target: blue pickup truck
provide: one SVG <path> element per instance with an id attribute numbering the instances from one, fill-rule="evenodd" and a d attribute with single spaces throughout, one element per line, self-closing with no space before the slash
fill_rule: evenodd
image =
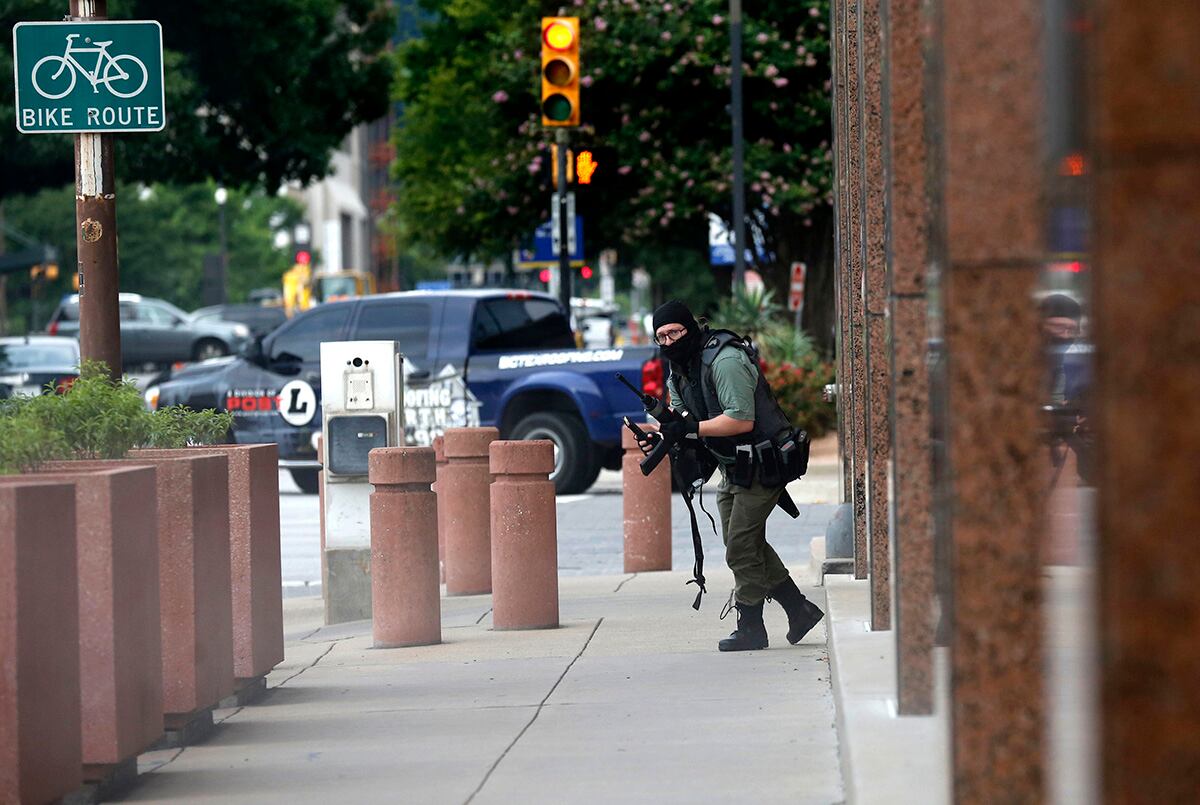
<path id="1" fill-rule="evenodd" d="M 393 293 L 325 304 L 297 316 L 235 357 L 220 358 L 189 366 L 146 390 L 150 406 L 180 405 L 231 411 L 236 418 L 231 438 L 238 443 L 277 442 L 282 464 L 305 492 L 317 491 L 316 436 L 321 431 L 319 344 L 329 340 L 396 340 L 405 356 L 405 437 L 410 444 L 428 445 L 449 426 L 498 426 L 503 439 L 551 439 L 557 448 L 553 480 L 559 493 L 578 493 L 590 487 L 602 467 L 620 468 L 621 417 L 642 415 L 639 400 L 614 378 L 618 371 L 656 397 L 663 393 L 664 367 L 654 346 L 578 350 L 566 314 L 554 297 L 538 293 L 491 290 Z"/>

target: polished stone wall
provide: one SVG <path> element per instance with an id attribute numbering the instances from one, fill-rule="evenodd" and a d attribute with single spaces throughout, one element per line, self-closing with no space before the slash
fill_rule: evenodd
<path id="1" fill-rule="evenodd" d="M 1105 802 L 1196 802 L 1200 789 L 1200 494 L 1200 419 L 1196 414 L 1200 391 L 1200 24 L 1200 5 L 1193 0 L 1167 0 L 1152 4 L 1115 0 L 1097 4 L 1089 56 L 1093 147 L 1095 401 L 1100 455 L 1097 510 L 1099 601 L 1096 617 L 1100 639 L 1102 792 Z"/>
<path id="2" fill-rule="evenodd" d="M 845 247 L 847 257 L 846 274 L 848 285 L 846 297 L 848 344 L 845 349 L 848 354 L 849 393 L 845 401 L 845 409 L 852 421 L 850 426 L 855 578 L 867 578 L 869 563 L 869 546 L 866 504 L 867 437 L 866 416 L 867 407 L 866 390 L 868 383 L 866 360 L 864 264 L 863 255 L 864 227 L 863 223 L 862 98 L 860 80 L 859 5 L 863 0 L 848 0 L 844 6 L 845 46 L 846 161 L 845 214 L 847 221 Z"/>
<path id="3" fill-rule="evenodd" d="M 843 400 L 849 389 L 848 334 L 848 276 L 846 196 L 846 169 L 845 38 L 845 0 L 831 0 L 831 110 L 833 129 L 834 178 L 833 183 L 835 266 L 836 275 L 835 290 L 837 401 L 837 419 L 839 456 L 841 471 L 839 500 L 843 503 L 852 503 L 853 488 L 852 477 L 852 421 Z"/>
<path id="4" fill-rule="evenodd" d="M 1041 0 L 1013 0 L 1000 15 L 988 0 L 941 0 L 940 9 L 941 174 L 945 236 L 939 306 L 944 328 L 947 479 L 950 517 L 952 587 L 951 662 L 953 783 L 956 802 L 1040 802 L 1044 796 L 1044 723 L 1040 553 L 1046 480 L 1039 413 L 1044 368 L 1035 298 L 1044 246 L 1043 227 L 1041 16 Z"/>
<path id="5" fill-rule="evenodd" d="M 890 449 L 890 387 L 886 316 L 887 296 L 885 244 L 885 174 L 883 156 L 882 86 L 883 54 L 881 0 L 859 0 L 859 71 L 861 94 L 862 217 L 863 223 L 862 255 L 864 280 L 864 317 L 866 472 L 866 516 L 871 586 L 871 629 L 885 630 L 891 627 L 891 603 L 888 504 L 888 464 Z"/>
<path id="6" fill-rule="evenodd" d="M 885 0 L 883 107 L 887 205 L 886 214 L 887 300 L 891 387 L 890 477 L 890 539 L 892 568 L 896 578 L 892 591 L 894 628 L 896 633 L 897 712 L 908 715 L 933 713 L 934 701 L 933 646 L 933 580 L 932 465 L 929 379 L 926 359 L 928 302 L 926 276 L 929 261 L 931 204 L 927 184 L 927 117 L 924 99 L 927 85 L 924 52 L 928 42 L 923 23 L 927 18 L 926 0 Z"/>

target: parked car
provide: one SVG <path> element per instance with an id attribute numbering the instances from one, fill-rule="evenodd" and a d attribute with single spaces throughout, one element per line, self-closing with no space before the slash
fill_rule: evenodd
<path id="1" fill-rule="evenodd" d="M 550 439 L 557 449 L 553 479 L 559 493 L 583 492 L 593 483 L 601 467 L 620 468 L 621 417 L 645 417 L 639 399 L 614 378 L 618 371 L 653 395 L 663 394 L 663 367 L 655 346 L 578 350 L 564 310 L 556 298 L 540 293 L 491 290 L 395 293 L 325 304 L 298 315 L 239 358 L 181 368 L 170 379 L 146 390 L 150 405 L 186 404 L 195 409 L 212 408 L 230 411 L 235 417 L 233 437 L 236 442 L 277 442 L 282 463 L 305 492 L 317 490 L 315 437 L 320 431 L 320 343 L 326 341 L 395 339 L 405 356 L 405 425 L 407 442 L 426 446 L 449 426 L 496 425 L 505 439 Z"/>
<path id="2" fill-rule="evenodd" d="M 250 328 L 244 324 L 221 321 L 193 321 L 189 315 L 166 301 L 129 293 L 121 293 L 119 297 L 122 358 L 126 368 L 149 364 L 159 365 L 190 361 L 201 361 L 238 352 L 250 338 Z M 47 331 L 50 335 L 79 337 L 79 299 L 77 293 L 64 298 L 50 319 Z"/>
<path id="3" fill-rule="evenodd" d="M 0 338 L 0 399 L 21 395 L 36 395 L 66 388 L 78 377 L 80 358 L 78 343 L 72 338 L 32 335 L 32 336 Z"/>
<path id="4" fill-rule="evenodd" d="M 287 321 L 287 317 L 282 307 L 269 307 L 251 304 L 226 304 L 201 308 L 192 312 L 191 317 L 194 322 L 204 322 L 219 321 L 242 324 L 249 328 L 252 337 L 262 338 Z"/>

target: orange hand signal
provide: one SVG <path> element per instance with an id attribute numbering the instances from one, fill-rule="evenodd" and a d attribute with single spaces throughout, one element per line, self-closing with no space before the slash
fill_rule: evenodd
<path id="1" fill-rule="evenodd" d="M 593 175 L 600 165 L 593 158 L 592 152 L 588 151 L 582 151 L 578 156 L 576 162 L 576 174 L 578 178 L 578 183 L 582 185 L 590 184 Z"/>

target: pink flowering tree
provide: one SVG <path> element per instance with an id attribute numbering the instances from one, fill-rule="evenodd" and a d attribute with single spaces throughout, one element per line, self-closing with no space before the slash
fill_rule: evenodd
<path id="1" fill-rule="evenodd" d="M 674 292 L 701 294 L 727 286 L 727 278 L 707 269 L 708 215 L 731 221 L 731 156 L 729 34 L 725 0 L 575 0 L 567 11 L 581 18 L 583 63 L 582 127 L 575 140 L 610 149 L 609 164 L 602 165 L 586 195 L 589 252 L 615 246 L 627 264 L 641 263 Z M 547 216 L 551 134 L 541 128 L 539 110 L 539 17 L 557 13 L 559 5 L 515 0 L 421 0 L 428 17 L 423 36 L 398 50 L 398 100 L 403 106 L 403 125 L 398 129 L 396 172 L 402 184 L 397 216 L 406 235 L 445 254 L 503 255 Z M 764 0 L 746 7 L 744 51 L 747 223 L 766 256 L 757 268 L 770 286 L 784 293 L 792 260 L 808 261 L 811 313 L 805 328 L 826 345 L 832 313 L 831 147 L 828 32 L 829 0 Z"/>

